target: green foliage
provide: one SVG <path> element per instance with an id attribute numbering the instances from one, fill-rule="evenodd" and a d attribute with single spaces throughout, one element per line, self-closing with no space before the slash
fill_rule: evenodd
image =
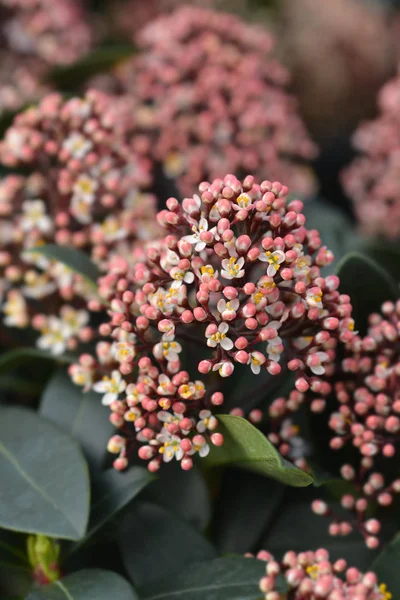
<path id="1" fill-rule="evenodd" d="M 216 557 L 216 551 L 206 539 L 186 522 L 180 519 L 162 507 L 148 503 L 135 503 L 133 509 L 127 512 L 120 521 L 119 530 L 119 543 L 124 564 L 135 586 L 143 586 L 154 580 L 179 571 L 184 565 Z"/>
<path id="2" fill-rule="evenodd" d="M 108 411 L 101 403 L 99 394 L 92 392 L 84 392 L 72 382 L 68 374 L 64 369 L 60 369 L 47 384 L 40 401 L 39 413 L 47 419 L 53 422 L 79 442 L 91 469 L 94 470 L 102 468 L 107 454 L 106 446 L 115 429 L 108 420 Z"/>
<path id="3" fill-rule="evenodd" d="M 231 557 L 233 558 L 221 558 L 192 565 L 176 575 L 167 577 L 161 581 L 145 588 L 139 590 L 141 600 L 190 600 L 260 600 L 260 591 L 257 583 L 265 573 L 265 563 L 249 558 Z"/>
<path id="4" fill-rule="evenodd" d="M 35 533 L 72 540 L 80 539 L 85 533 L 89 510 L 89 484 L 86 463 L 76 442 L 49 422 L 29 410 L 12 407 L 1 407 L 0 412 L 0 462 L 1 482 L 0 525 L 6 529 Z"/>
<path id="5" fill-rule="evenodd" d="M 217 415 L 220 425 L 218 430 L 224 435 L 225 442 L 222 447 L 213 447 L 205 462 L 209 466 L 235 465 L 277 480 L 292 486 L 301 487 L 310 485 L 313 481 L 312 477 L 284 459 L 264 435 L 244 418 L 228 415 Z"/>
<path id="6" fill-rule="evenodd" d="M 372 571 L 376 573 L 380 583 L 386 584 L 389 592 L 391 593 L 394 600 L 400 597 L 400 572 L 399 568 L 400 560 L 400 534 L 397 534 L 394 538 L 383 550 L 370 567 Z"/>
<path id="7" fill-rule="evenodd" d="M 368 317 L 371 313 L 380 311 L 382 303 L 388 300 L 396 301 L 399 297 L 399 287 L 389 274 L 379 265 L 371 259 L 357 252 L 351 252 L 342 259 L 337 269 L 337 273 L 340 279 L 340 289 L 341 293 L 350 295 L 353 307 L 353 317 L 355 321 L 356 328 L 361 334 L 365 334 L 368 324 Z"/>
<path id="8" fill-rule="evenodd" d="M 86 569 L 68 576 L 50 585 L 44 586 L 34 590 L 27 596 L 26 600 L 130 600 L 137 600 L 137 596 L 132 588 L 127 581 L 120 576 L 113 572 L 99 569 Z"/>

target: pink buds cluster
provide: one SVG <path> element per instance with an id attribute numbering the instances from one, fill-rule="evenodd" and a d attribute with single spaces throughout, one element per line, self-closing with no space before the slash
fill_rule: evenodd
<path id="1" fill-rule="evenodd" d="M 378 98 L 380 113 L 375 120 L 360 125 L 353 136 L 353 144 L 360 154 L 344 172 L 342 178 L 345 190 L 348 195 L 353 201 L 356 213 L 362 228 L 367 234 L 378 235 L 383 235 L 389 238 L 398 238 L 400 233 L 400 162 L 398 149 L 400 142 L 400 76 L 397 76 L 383 87 Z"/>
<path id="2" fill-rule="evenodd" d="M 23 62 L 23 56 L 30 55 L 42 59 L 49 64 L 67 64 L 73 62 L 88 51 L 92 42 L 92 33 L 85 16 L 82 3 L 76 0 L 24 0 L 0 0 L 0 37 L 1 45 L 20 55 Z"/>
<path id="3" fill-rule="evenodd" d="M 325 385 L 321 377 L 330 367 L 338 340 L 349 341 L 354 336 L 349 297 L 338 293 L 338 277 L 321 277 L 320 268 L 332 262 L 333 256 L 321 243 L 318 232 L 306 229 L 301 201 L 287 202 L 287 187 L 264 180 L 260 185 L 249 175 L 242 183 L 231 174 L 223 179 L 199 185 L 199 194 L 180 202 L 174 198 L 167 200 L 167 208 L 158 214 L 158 222 L 168 235 L 145 251 L 145 258 L 132 263 L 117 258 L 109 265 L 108 274 L 99 281 L 99 293 L 109 308 L 110 322 L 100 326 L 100 333 L 112 340 L 98 345 L 96 364 L 76 364 L 70 372 L 77 383 L 103 392 L 106 388 L 95 380 L 106 364 L 120 392 L 125 393 L 126 381 L 119 378 L 132 374 L 142 357 L 150 357 L 164 375 L 171 377 L 182 373 L 182 351 L 192 344 L 199 348 L 198 370 L 203 376 L 216 371 L 223 377 L 231 376 L 236 364 L 245 365 L 256 375 L 264 368 L 272 375 L 279 375 L 283 364 L 296 374 L 296 387 L 301 393 L 309 389 L 323 394 Z M 153 410 L 160 411 L 156 401 Z"/>
<path id="4" fill-rule="evenodd" d="M 42 332 L 41 347 L 63 352 L 66 340 L 72 343 L 78 331 L 87 338 L 88 311 L 81 312 L 77 323 L 73 310 L 84 306 L 83 300 L 71 306 L 75 299 L 90 296 L 88 287 L 82 279 L 63 265 L 31 250 L 50 243 L 86 251 L 102 270 L 113 252 L 131 252 L 135 242 L 150 239 L 156 234 L 155 197 L 143 191 L 151 182 L 151 162 L 147 157 L 147 145 L 137 136 L 124 100 L 120 100 L 92 91 L 82 99 L 76 97 L 65 102 L 59 94 L 47 95 L 37 107 L 31 108 L 17 116 L 0 144 L 0 160 L 10 168 L 24 168 L 26 175 L 9 175 L 0 181 L 0 263 L 1 307 L 6 325 L 24 327 L 31 324 Z M 63 314 L 54 318 L 47 316 L 63 306 Z M 75 321 L 71 330 L 69 320 Z"/>
<path id="5" fill-rule="evenodd" d="M 329 530 L 332 535 L 341 535 L 344 523 L 348 534 L 354 525 L 359 528 L 369 548 L 375 548 L 379 545 L 380 521 L 367 518 L 367 510 L 373 502 L 382 507 L 390 506 L 393 501 L 393 493 L 400 493 L 400 478 L 396 467 L 400 440 L 400 396 L 399 387 L 400 365 L 399 349 L 400 331 L 400 301 L 395 305 L 391 302 L 385 302 L 382 307 L 382 314 L 374 314 L 370 316 L 370 325 L 366 337 L 357 337 L 348 345 L 346 357 L 342 361 L 343 379 L 335 384 L 336 397 L 340 405 L 339 410 L 330 416 L 329 424 L 335 435 L 329 444 L 334 451 L 352 447 L 357 450 L 358 458 L 355 464 L 344 463 L 340 470 L 342 478 L 354 484 L 354 494 L 350 491 L 341 498 L 342 507 L 347 509 L 352 516 L 348 523 L 338 522 L 326 504 L 320 500 L 313 504 L 314 512 L 334 518 Z"/>
<path id="6" fill-rule="evenodd" d="M 50 85 L 44 82 L 52 65 L 57 64 L 68 64 L 78 59 L 88 51 L 92 44 L 92 32 L 83 7 L 83 3 L 77 0 L 0 0 L 0 117 L 4 111 L 19 110 L 22 106 L 40 99 L 50 90 Z"/>
<path id="7" fill-rule="evenodd" d="M 138 102 L 137 117 L 148 134 L 152 136 L 154 156 L 163 164 L 166 175 L 177 179 L 181 193 L 190 195 L 198 182 L 205 179 L 211 181 L 222 173 L 233 172 L 241 176 L 251 172 L 261 179 L 266 171 L 270 179 L 285 181 L 298 193 L 311 193 L 315 186 L 315 180 L 306 161 L 316 155 L 316 148 L 310 139 L 297 111 L 296 101 L 284 89 L 289 78 L 285 68 L 271 57 L 273 41 L 269 33 L 246 23 L 236 16 L 205 9 L 187 6 L 178 9 L 171 14 L 162 16 L 149 24 L 139 33 L 137 42 L 143 51 L 119 68 L 117 77 L 124 92 L 132 95 Z"/>
<path id="8" fill-rule="evenodd" d="M 265 600 L 279 600 L 283 597 L 280 591 L 283 578 L 290 590 L 288 597 L 294 600 L 311 600 L 318 598 L 323 598 L 327 600 L 392 600 L 393 596 L 384 583 L 379 584 L 376 574 L 372 572 L 361 573 L 356 567 L 349 567 L 344 559 L 331 561 L 329 552 L 322 548 L 315 551 L 300 552 L 288 551 L 280 563 L 267 551 L 261 551 L 257 554 L 257 558 L 266 562 L 266 575 L 260 580 L 260 589 L 265 596 Z"/>

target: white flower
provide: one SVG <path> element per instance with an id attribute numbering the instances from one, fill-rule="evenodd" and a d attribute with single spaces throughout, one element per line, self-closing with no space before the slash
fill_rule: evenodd
<path id="1" fill-rule="evenodd" d="M 327 362 L 329 358 L 328 354 L 324 352 L 315 352 L 317 353 L 310 354 L 307 358 L 307 364 L 312 372 L 316 375 L 321 375 L 325 373 L 325 368 L 322 363 Z"/>
<path id="2" fill-rule="evenodd" d="M 174 336 L 170 334 L 164 334 L 162 337 L 160 342 L 156 344 L 153 348 L 153 353 L 155 358 L 159 360 L 175 361 L 179 361 L 179 354 L 182 350 L 182 346 L 177 342 L 174 341 Z"/>
<path id="3" fill-rule="evenodd" d="M 212 431 L 216 429 L 218 425 L 218 422 L 215 416 L 208 410 L 202 410 L 199 414 L 200 419 L 197 424 L 196 428 L 199 433 L 203 433 L 208 430 Z"/>
<path id="4" fill-rule="evenodd" d="M 174 280 L 171 287 L 175 288 L 179 288 L 184 283 L 192 283 L 194 280 L 194 273 L 190 271 L 185 271 L 177 267 L 173 267 L 169 274 Z"/>
<path id="5" fill-rule="evenodd" d="M 12 290 L 7 294 L 7 299 L 3 306 L 3 313 L 6 315 L 3 321 L 6 326 L 13 327 L 26 327 L 28 324 L 28 316 L 26 303 L 22 294 L 16 290 Z"/>
<path id="6" fill-rule="evenodd" d="M 280 268 L 280 266 L 285 260 L 285 255 L 283 251 L 278 250 L 273 252 L 267 251 L 260 253 L 259 260 L 263 262 L 268 262 L 269 264 L 267 271 L 267 276 L 273 277 Z"/>
<path id="7" fill-rule="evenodd" d="M 113 242 L 125 238 L 127 234 L 127 232 L 122 225 L 121 220 L 117 217 L 111 215 L 104 220 L 102 224 L 95 228 L 97 231 L 101 231 L 104 237 L 107 242 Z"/>
<path id="8" fill-rule="evenodd" d="M 172 395 L 176 392 L 176 387 L 168 376 L 164 374 L 160 374 L 158 380 L 157 394 L 164 396 L 168 395 Z"/>
<path id="9" fill-rule="evenodd" d="M 85 310 L 77 310 L 70 306 L 66 305 L 61 308 L 60 313 L 61 319 L 63 323 L 69 330 L 71 335 L 78 334 L 82 328 L 88 324 L 89 320 L 89 313 Z"/>
<path id="10" fill-rule="evenodd" d="M 50 350 L 52 354 L 57 355 L 61 354 L 67 349 L 67 342 L 71 335 L 70 329 L 68 327 L 62 320 L 54 316 L 50 316 L 47 320 L 46 327 L 42 330 L 42 334 L 37 341 L 37 346 L 41 349 L 46 350 Z"/>
<path id="11" fill-rule="evenodd" d="M 57 288 L 56 282 L 49 280 L 47 273 L 41 274 L 33 270 L 30 270 L 25 273 L 24 280 L 25 284 L 22 288 L 22 292 L 26 297 L 31 298 L 39 299 L 47 296 L 53 293 Z"/>
<path id="12" fill-rule="evenodd" d="M 312 288 L 311 290 L 307 290 L 306 302 L 310 307 L 322 309 L 323 307 L 322 300 L 323 292 L 317 288 Z"/>
<path id="13" fill-rule="evenodd" d="M 311 262 L 311 256 L 301 256 L 296 259 L 294 268 L 293 269 L 294 275 L 296 279 L 305 279 L 307 282 L 309 279 L 310 268 Z"/>
<path id="14" fill-rule="evenodd" d="M 232 362 L 228 361 L 223 361 L 216 363 L 213 367 L 212 371 L 218 371 L 220 376 L 223 377 L 227 377 L 231 375 L 233 373 L 234 369 L 234 365 Z"/>
<path id="15" fill-rule="evenodd" d="M 74 185 L 73 188 L 74 195 L 89 204 L 93 203 L 95 193 L 98 187 L 98 182 L 85 174 L 82 174 L 77 180 Z"/>
<path id="16" fill-rule="evenodd" d="M 223 300 L 225 299 L 220 299 L 217 304 L 217 309 L 221 314 L 222 319 L 229 321 L 235 318 L 236 312 L 239 308 L 240 302 L 236 297 L 235 299 L 228 301 Z"/>
<path id="17" fill-rule="evenodd" d="M 75 385 L 84 387 L 84 391 L 88 391 L 90 389 L 93 382 L 93 373 L 91 369 L 83 366 L 79 364 L 74 364 L 71 370 L 70 375 L 72 380 Z"/>
<path id="18" fill-rule="evenodd" d="M 93 386 L 93 391 L 100 393 L 105 393 L 102 399 L 102 405 L 109 405 L 113 402 L 118 399 L 119 394 L 123 392 L 126 388 L 126 382 L 122 378 L 121 373 L 117 370 L 112 370 L 111 378 L 107 376 L 104 376 L 101 381 L 96 382 Z"/>
<path id="19" fill-rule="evenodd" d="M 90 151 L 92 147 L 92 142 L 81 134 L 77 132 L 73 132 L 63 143 L 63 148 L 74 158 L 79 160 L 83 158 Z"/>
<path id="20" fill-rule="evenodd" d="M 207 346 L 214 348 L 219 344 L 224 350 L 228 351 L 232 349 L 234 345 L 232 340 L 226 336 L 229 330 L 229 326 L 225 321 L 218 326 L 218 330 L 212 333 L 206 331 L 205 335 L 207 339 Z"/>
<path id="21" fill-rule="evenodd" d="M 193 225 L 192 230 L 193 234 L 188 236 L 184 236 L 182 239 L 187 241 L 195 246 L 195 250 L 198 252 L 202 251 L 206 246 L 206 242 L 201 241 L 200 236 L 201 233 L 207 231 L 209 225 L 207 220 L 204 217 L 199 220 L 198 225 Z"/>
<path id="22" fill-rule="evenodd" d="M 201 443 L 193 444 L 193 449 L 198 453 L 201 458 L 206 457 L 209 453 L 210 449 L 208 444 L 207 444 L 205 438 Z"/>
<path id="23" fill-rule="evenodd" d="M 245 272 L 242 268 L 245 262 L 244 256 L 238 259 L 233 256 L 228 259 L 224 259 L 221 264 L 222 264 L 221 276 L 227 279 L 231 279 L 244 277 L 243 276 Z"/>
<path id="24" fill-rule="evenodd" d="M 180 445 L 181 439 L 178 437 L 170 434 L 165 430 L 156 436 L 156 440 L 162 444 L 159 449 L 159 453 L 162 454 L 164 462 L 170 462 L 174 457 L 179 461 L 184 457 L 184 453 Z"/>
<path id="25" fill-rule="evenodd" d="M 70 208 L 71 213 L 76 219 L 79 223 L 86 224 L 90 223 L 92 220 L 92 208 L 91 203 L 88 203 L 85 198 L 76 195 L 72 197 Z"/>
<path id="26" fill-rule="evenodd" d="M 136 351 L 134 344 L 130 342 L 126 341 L 121 341 L 119 342 L 114 342 L 111 349 L 112 355 L 116 361 L 121 363 L 125 361 L 130 357 L 134 358 Z"/>
<path id="27" fill-rule="evenodd" d="M 252 208 L 252 200 L 248 193 L 241 193 L 234 204 L 232 206 L 234 210 L 248 209 L 248 210 Z"/>
<path id="28" fill-rule="evenodd" d="M 167 252 L 162 253 L 160 260 L 160 264 L 163 269 L 168 272 L 174 267 L 178 265 L 180 259 L 179 255 L 175 252 L 169 249 Z"/>
<path id="29" fill-rule="evenodd" d="M 212 265 L 208 264 L 206 265 L 205 265 L 200 268 L 201 278 L 202 282 L 207 282 L 218 277 L 218 271 L 215 270 Z"/>
<path id="30" fill-rule="evenodd" d="M 22 205 L 22 209 L 23 213 L 20 221 L 21 229 L 26 232 L 37 229 L 43 233 L 47 233 L 51 232 L 53 226 L 52 221 L 46 213 L 46 205 L 42 200 L 38 199 L 37 200 L 25 201 Z"/>
<path id="31" fill-rule="evenodd" d="M 250 364 L 252 372 L 255 374 L 259 374 L 261 369 L 261 365 L 262 365 L 266 362 L 266 358 L 265 357 L 262 353 L 258 351 L 253 351 L 255 352 L 250 353 L 249 357 L 248 364 Z"/>

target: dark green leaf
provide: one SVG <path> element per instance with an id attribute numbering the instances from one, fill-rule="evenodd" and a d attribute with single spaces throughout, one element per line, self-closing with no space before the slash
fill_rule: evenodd
<path id="1" fill-rule="evenodd" d="M 371 313 L 380 311 L 381 306 L 384 301 L 389 300 L 396 301 L 399 296 L 399 288 L 396 283 L 389 274 L 370 258 L 357 252 L 352 252 L 344 257 L 338 266 L 337 273 L 340 279 L 340 292 L 346 294 L 350 295 L 353 307 L 353 317 L 355 321 L 356 328 L 361 334 L 365 334 L 368 326 L 368 317 Z"/>
<path id="2" fill-rule="evenodd" d="M 94 470 L 99 470 L 103 465 L 107 452 L 106 448 L 108 440 L 113 434 L 115 430 L 108 418 L 109 412 L 101 403 L 100 396 L 94 392 L 83 392 L 81 388 L 72 382 L 67 372 L 61 369 L 52 378 L 45 389 L 41 400 L 39 412 L 44 417 L 52 421 L 78 441 L 81 446 L 90 467 Z"/>
<path id="3" fill-rule="evenodd" d="M 334 262 L 323 269 L 323 273 L 325 276 L 330 273 L 333 273 L 338 262 L 346 252 L 346 247 L 348 243 L 354 236 L 354 229 L 349 218 L 338 208 L 320 198 L 317 198 L 309 201 L 305 201 L 303 211 L 307 219 L 307 229 L 317 229 L 320 233 L 322 244 L 334 253 L 335 258 Z"/>
<path id="4" fill-rule="evenodd" d="M 46 351 L 28 347 L 26 348 L 19 348 L 0 354 L 0 372 L 8 372 L 12 369 L 24 363 L 30 363 L 34 361 L 55 361 L 64 364 L 71 364 L 76 360 L 76 356 L 69 354 L 65 354 L 58 356 L 56 356 Z"/>
<path id="5" fill-rule="evenodd" d="M 283 497 L 287 488 L 280 483 L 243 470 L 229 469 L 224 473 L 221 489 L 218 495 L 216 513 L 214 520 L 213 537 L 216 541 L 218 549 L 221 553 L 235 553 L 242 554 L 259 549 L 257 544 L 266 526 L 275 519 L 280 510 Z"/>
<path id="6" fill-rule="evenodd" d="M 135 47 L 128 46 L 116 46 L 104 48 L 98 48 L 73 65 L 66 66 L 53 69 L 48 77 L 49 81 L 54 84 L 61 90 L 73 90 L 79 88 L 85 81 L 89 77 L 99 73 L 103 73 L 111 68 L 121 61 L 128 58 L 135 52 Z"/>
<path id="7" fill-rule="evenodd" d="M 82 276 L 88 283 L 95 287 L 100 274 L 99 270 L 86 254 L 74 248 L 67 246 L 61 246 L 54 244 L 49 244 L 42 246 L 35 247 L 28 251 L 38 254 L 42 254 L 49 259 L 55 260 L 65 265 L 75 272 Z"/>
<path id="8" fill-rule="evenodd" d="M 397 240 L 392 241 L 378 238 L 355 238 L 354 249 L 367 256 L 372 259 L 381 266 L 390 274 L 398 284 L 400 281 L 400 246 Z"/>
<path id="9" fill-rule="evenodd" d="M 75 573 L 64 578 L 50 585 L 44 586 L 32 591 L 25 600 L 133 600 L 137 600 L 137 596 L 128 582 L 119 575 L 111 571 L 96 569 L 86 569 Z"/>
<path id="10" fill-rule="evenodd" d="M 216 551 L 210 543 L 188 524 L 163 508 L 149 503 L 135 503 L 132 510 L 126 512 L 121 520 L 119 530 L 120 549 L 125 566 L 132 580 L 136 586 L 142 586 L 155 579 L 180 570 L 183 565 L 216 557 Z"/>
<path id="11" fill-rule="evenodd" d="M 393 600 L 400 598 L 400 571 L 399 567 L 400 563 L 400 534 L 397 534 L 394 538 L 383 550 L 372 564 L 370 570 L 376 573 L 380 582 L 386 584 L 388 591 L 392 593 Z"/>
<path id="12" fill-rule="evenodd" d="M 134 498 L 141 492 L 144 487 L 154 480 L 154 476 L 147 469 L 140 467 L 133 467 L 125 473 L 118 472 L 113 469 L 110 469 L 100 474 L 92 482 L 92 503 L 88 528 L 87 533 L 83 539 L 77 544 L 73 550 L 85 543 L 104 525 L 111 519 Z"/>
<path id="13" fill-rule="evenodd" d="M 218 415 L 219 425 L 218 431 L 224 435 L 225 442 L 222 447 L 213 447 L 206 461 L 207 466 L 235 465 L 275 479 L 283 483 L 297 487 L 309 486 L 313 480 L 311 476 L 284 459 L 264 435 L 244 418 L 228 415 Z"/>
<path id="14" fill-rule="evenodd" d="M 48 536 L 74 540 L 80 539 L 85 534 L 89 509 L 89 484 L 86 463 L 76 442 L 53 425 L 29 410 L 12 407 L 1 407 L 0 412 L 0 525 L 6 529 L 35 533 L 41 533 Z"/>
<path id="15" fill-rule="evenodd" d="M 168 577 L 139 591 L 142 600 L 259 600 L 262 595 L 259 589 L 259 582 L 265 573 L 265 563 L 255 559 L 238 557 L 221 558 L 192 565 L 176 575 Z"/>
<path id="16" fill-rule="evenodd" d="M 208 488 L 200 469 L 195 466 L 189 471 L 184 472 L 177 462 L 166 465 L 160 471 L 159 476 L 145 491 L 142 498 L 166 508 L 179 517 L 191 523 L 196 529 L 203 530 L 206 528 L 210 520 L 211 508 Z"/>

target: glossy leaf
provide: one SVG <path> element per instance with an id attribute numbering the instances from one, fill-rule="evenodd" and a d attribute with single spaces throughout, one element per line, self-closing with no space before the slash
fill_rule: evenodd
<path id="1" fill-rule="evenodd" d="M 11 350 L 0 355 L 0 373 L 4 372 L 8 373 L 10 370 L 23 364 L 30 363 L 34 361 L 40 361 L 44 360 L 49 361 L 58 362 L 62 364 L 71 364 L 76 360 L 76 356 L 67 353 L 62 355 L 56 356 L 46 351 L 34 348 L 27 347 L 25 348 L 19 348 Z"/>
<path id="2" fill-rule="evenodd" d="M 343 211 L 320 198 L 317 198 L 309 201 L 305 201 L 303 212 L 307 219 L 306 225 L 307 229 L 317 229 L 320 233 L 322 244 L 327 246 L 327 248 L 333 252 L 335 259 L 333 263 L 323 268 L 322 272 L 325 277 L 328 274 L 333 273 L 337 264 L 346 252 L 348 241 L 354 237 L 353 227 L 351 221 Z"/>
<path id="3" fill-rule="evenodd" d="M 139 591 L 141 600 L 258 600 L 262 597 L 259 588 L 259 581 L 265 573 L 265 563 L 255 559 L 238 557 L 221 558 L 192 565 L 177 574 L 168 577 Z"/>
<path id="4" fill-rule="evenodd" d="M 230 415 L 218 415 L 219 425 L 218 431 L 224 435 L 225 441 L 223 447 L 213 447 L 206 461 L 207 466 L 235 465 L 272 478 L 289 485 L 297 487 L 309 486 L 313 480 L 311 476 L 284 459 L 264 435 L 244 418 Z"/>
<path id="5" fill-rule="evenodd" d="M 88 528 L 87 533 L 83 539 L 77 544 L 73 550 L 85 543 L 121 510 L 141 492 L 146 485 L 153 481 L 155 477 L 147 469 L 140 467 L 132 467 L 126 472 L 122 473 L 111 469 L 99 474 L 96 478 L 92 480 L 92 503 Z"/>
<path id="6" fill-rule="evenodd" d="M 78 250 L 72 247 L 66 246 L 61 246 L 54 244 L 50 244 L 32 248 L 30 251 L 36 254 L 40 254 L 52 260 L 55 260 L 62 263 L 81 276 L 91 285 L 95 286 L 100 273 L 98 268 L 85 253 Z"/>
<path id="7" fill-rule="evenodd" d="M 198 530 L 204 530 L 209 523 L 211 516 L 211 505 L 208 488 L 203 475 L 199 468 L 195 466 L 189 471 L 183 471 L 179 463 L 175 462 L 164 466 L 160 471 L 156 480 L 143 492 L 143 499 L 162 506 L 169 510 L 177 516 L 189 522 Z"/>
<path id="8" fill-rule="evenodd" d="M 81 538 L 85 533 L 89 510 L 89 484 L 86 462 L 76 442 L 49 422 L 41 418 L 30 410 L 12 407 L 1 407 L 0 415 L 0 526 L 10 530 L 44 534 L 53 537 L 74 540 Z"/>
<path id="9" fill-rule="evenodd" d="M 181 570 L 183 565 L 216 557 L 216 550 L 205 538 L 188 524 L 160 506 L 148 503 L 135 503 L 132 510 L 126 512 L 120 522 L 119 531 L 119 538 L 121 553 L 125 567 L 135 585 L 142 586 L 153 580 Z"/>
<path id="10" fill-rule="evenodd" d="M 392 594 L 393 600 L 400 598 L 400 571 L 399 567 L 400 563 L 400 534 L 397 534 L 391 542 L 386 546 L 373 563 L 370 568 L 371 570 L 377 574 L 380 583 L 383 583 L 387 585 L 387 590 Z"/>
<path id="11" fill-rule="evenodd" d="M 380 311 L 381 306 L 384 301 L 389 300 L 396 301 L 399 296 L 399 288 L 391 276 L 374 261 L 370 258 L 357 252 L 352 252 L 344 257 L 338 266 L 337 273 L 340 279 L 340 292 L 350 296 L 353 307 L 353 311 L 352 315 L 355 321 L 356 328 L 362 335 L 366 332 L 368 325 L 368 317 L 371 313 Z"/>
<path id="12" fill-rule="evenodd" d="M 217 503 L 215 517 L 213 521 L 213 537 L 220 553 L 235 553 L 242 554 L 259 549 L 258 542 L 264 530 L 276 517 L 280 511 L 283 498 L 287 489 L 283 484 L 247 471 L 236 469 L 227 469 L 224 474 L 221 487 L 216 499 Z"/>
<path id="13" fill-rule="evenodd" d="M 41 399 L 39 411 L 42 416 L 52 421 L 78 441 L 81 446 L 90 467 L 95 470 L 102 468 L 107 452 L 107 443 L 115 430 L 109 420 L 109 410 L 102 405 L 100 395 L 94 392 L 83 392 L 82 388 L 74 384 L 65 370 L 61 369 L 52 378 L 45 389 Z"/>
<path id="14" fill-rule="evenodd" d="M 27 596 L 26 600 L 135 600 L 138 598 L 136 594 L 129 583 L 119 575 L 111 571 L 96 569 L 85 569 L 68 576 L 50 585 L 44 586 L 34 590 Z"/>

